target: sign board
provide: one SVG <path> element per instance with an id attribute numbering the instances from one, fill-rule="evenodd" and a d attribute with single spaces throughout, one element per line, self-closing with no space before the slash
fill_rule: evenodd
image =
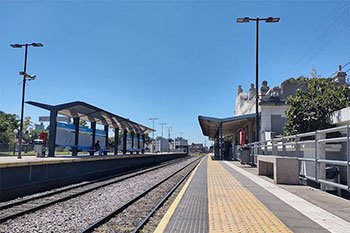
<path id="1" fill-rule="evenodd" d="M 64 116 L 57 116 L 56 121 L 61 122 L 68 122 L 69 120 L 69 118 Z M 48 122 L 50 121 L 50 117 L 48 116 L 39 116 L 39 122 Z"/>

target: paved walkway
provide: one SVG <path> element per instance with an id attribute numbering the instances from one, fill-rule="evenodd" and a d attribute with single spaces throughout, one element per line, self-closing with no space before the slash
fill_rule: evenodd
<path id="1" fill-rule="evenodd" d="M 297 185 L 275 185 L 271 179 L 257 176 L 255 168 L 243 166 L 236 162 L 222 161 L 213 161 L 210 157 L 206 157 L 200 164 L 171 207 L 159 225 L 156 232 L 275 232 L 350 232 L 350 201 L 335 196 L 307 186 Z"/>

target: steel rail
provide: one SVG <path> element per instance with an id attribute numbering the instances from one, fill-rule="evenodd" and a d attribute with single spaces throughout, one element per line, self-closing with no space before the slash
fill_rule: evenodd
<path id="1" fill-rule="evenodd" d="M 147 224 L 150 219 L 159 208 L 166 202 L 177 189 L 187 178 L 192 172 L 195 168 L 197 166 L 195 166 L 169 191 L 157 204 L 148 214 L 139 224 L 132 232 L 133 233 L 137 233 Z"/>
<path id="2" fill-rule="evenodd" d="M 120 207 L 119 207 L 107 215 L 101 218 L 94 223 L 88 226 L 88 227 L 81 231 L 81 233 L 90 233 L 94 231 L 97 228 L 107 222 L 114 217 L 119 214 L 126 209 L 131 205 L 140 199 L 159 186 L 163 183 L 168 180 L 181 171 L 186 168 L 195 163 L 201 159 L 197 159 L 185 166 L 179 169 L 162 180 L 155 184 L 139 195 L 129 201 Z"/>
<path id="3" fill-rule="evenodd" d="M 79 188 L 96 183 L 105 181 L 111 179 L 130 174 L 135 172 L 146 171 L 143 169 L 155 169 L 157 168 L 152 165 L 146 167 L 125 172 L 115 175 L 113 175 L 106 177 L 86 182 L 81 184 L 73 185 L 68 185 L 72 187 L 62 188 L 57 188 L 60 190 L 53 191 L 40 195 L 28 198 L 24 198 L 13 202 L 9 201 L 10 203 L 2 205 L 0 205 L 0 210 L 7 209 L 17 205 L 19 205 L 35 200 L 42 198 L 48 197 L 54 195 L 67 191 L 77 188 Z M 161 163 L 158 167 L 159 168 L 169 165 L 173 164 L 182 159 L 177 159 L 174 161 Z M 109 171 L 111 170 L 106 170 Z"/>
<path id="4" fill-rule="evenodd" d="M 87 193 L 98 189 L 112 184 L 117 183 L 136 176 L 147 173 L 148 172 L 153 171 L 172 164 L 178 162 L 178 160 L 169 163 L 163 164 L 156 167 L 151 167 L 145 170 L 141 170 L 134 173 L 125 174 L 110 178 L 111 179 L 126 175 L 126 177 L 123 177 L 119 179 L 98 185 L 94 187 L 78 192 L 69 195 L 64 197 L 58 198 L 52 201 L 42 204 L 40 204 L 34 207 L 31 207 L 22 211 L 21 211 L 0 217 L 0 223 L 2 223 L 10 219 L 13 219 L 22 215 L 42 209 L 57 203 L 65 201 L 70 199 Z M 19 206 L 19 205 L 28 203 L 31 201 L 36 200 L 64 192 L 65 191 L 70 191 L 74 189 L 83 187 L 87 185 L 89 185 L 87 183 L 86 185 L 78 186 L 73 187 L 63 191 L 59 190 L 57 193 L 43 194 L 45 195 L 38 197 L 40 198 L 33 197 L 33 199 L 29 201 L 24 201 L 24 203 L 7 208 L 8 209 Z M 98 182 L 103 182 L 104 180 L 100 181 L 97 181 L 89 184 L 97 183 Z"/>

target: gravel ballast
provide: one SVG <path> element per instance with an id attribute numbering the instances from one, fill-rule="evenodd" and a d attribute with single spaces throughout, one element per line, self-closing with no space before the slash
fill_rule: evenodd
<path id="1" fill-rule="evenodd" d="M 187 164 L 196 159 L 190 158 L 191 159 L 144 174 L 125 180 L 119 183 L 110 185 L 88 193 L 48 207 L 33 213 L 28 214 L 5 222 L 0 225 L 0 232 L 73 232 L 80 232 L 80 231 L 112 211 L 116 208 L 121 206 L 129 200 L 139 195 L 160 180 Z"/>

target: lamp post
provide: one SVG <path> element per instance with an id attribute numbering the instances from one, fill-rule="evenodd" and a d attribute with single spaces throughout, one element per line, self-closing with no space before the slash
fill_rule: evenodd
<path id="1" fill-rule="evenodd" d="M 154 124 L 155 120 L 158 120 L 158 118 L 154 117 L 148 119 L 151 120 L 152 120 L 152 127 L 153 131 L 152 132 L 152 154 L 154 151 L 154 142 L 155 144 L 154 137 Z"/>
<path id="2" fill-rule="evenodd" d="M 24 109 L 25 89 L 26 80 L 28 79 L 30 80 L 34 80 L 35 76 L 28 75 L 26 72 L 27 60 L 27 54 L 28 48 L 29 46 L 38 47 L 43 47 L 43 44 L 39 43 L 33 43 L 29 44 L 11 44 L 10 46 L 13 48 L 20 48 L 24 47 L 25 49 L 24 69 L 24 71 L 19 73 L 24 76 L 23 77 L 22 97 L 21 108 L 20 128 L 19 135 L 19 140 L 18 157 L 16 158 L 21 159 L 22 142 L 23 134 L 23 121 Z"/>
<path id="3" fill-rule="evenodd" d="M 160 124 L 162 128 L 161 135 L 160 148 L 160 152 L 162 152 L 163 138 L 163 126 L 167 124 L 165 123 L 159 123 L 159 126 Z"/>
<path id="4" fill-rule="evenodd" d="M 170 133 L 172 129 L 172 127 L 167 127 L 168 133 L 168 146 L 169 144 L 168 148 L 168 152 L 170 152 L 170 144 L 171 142 Z"/>
<path id="5" fill-rule="evenodd" d="M 279 22 L 280 18 L 275 17 L 259 18 L 253 18 L 245 17 L 243 18 L 237 18 L 236 22 L 239 23 L 247 23 L 251 21 L 255 21 L 256 23 L 256 81 L 255 85 L 256 89 L 256 103 L 255 101 L 256 107 L 255 125 L 256 127 L 256 140 L 254 141 L 259 141 L 259 119 L 258 106 L 259 102 L 258 89 L 258 52 L 259 28 L 259 23 L 260 21 L 264 21 L 267 23 L 275 23 Z"/>
<path id="6" fill-rule="evenodd" d="M 14 144 L 13 151 L 13 155 L 15 155 L 16 146 L 16 142 L 18 131 L 18 129 L 14 129 L 13 131 L 14 135 Z"/>

